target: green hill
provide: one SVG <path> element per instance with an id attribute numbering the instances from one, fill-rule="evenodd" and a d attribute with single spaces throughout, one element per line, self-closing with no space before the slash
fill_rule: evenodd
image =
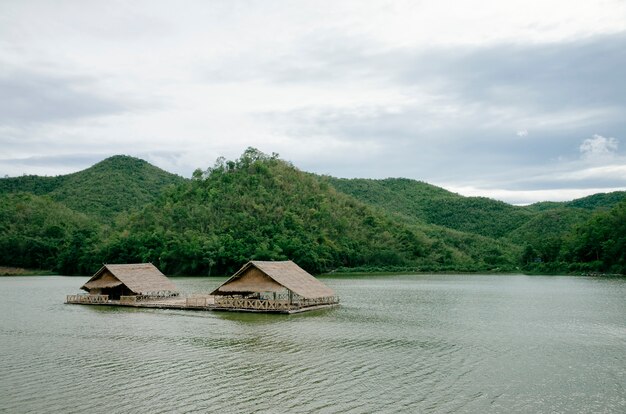
<path id="1" fill-rule="evenodd" d="M 99 225 L 92 219 L 46 197 L 25 193 L 15 193 L 11 194 L 0 194 L 0 264 L 27 268 L 48 269 L 62 269 L 71 264 L 76 273 L 90 273 L 93 267 L 88 265 L 83 267 L 74 266 L 73 263 L 91 264 L 98 239 Z"/>
<path id="2" fill-rule="evenodd" d="M 592 216 L 592 212 L 582 209 L 561 207 L 539 212 L 526 222 L 509 234 L 508 238 L 515 243 L 521 246 L 525 246 L 524 255 L 521 260 L 527 264 L 531 261 L 539 259 L 543 262 L 549 262 L 558 260 L 564 239 L 576 226 L 585 222 Z"/>
<path id="3" fill-rule="evenodd" d="M 571 201 L 565 203 L 567 207 L 578 208 L 589 210 L 600 210 L 598 209 L 607 210 L 612 209 L 617 206 L 625 200 L 626 200 L 626 191 L 615 191 L 617 192 L 603 193 L 599 193 Z"/>
<path id="4" fill-rule="evenodd" d="M 518 254 L 517 263 L 523 269 L 537 273 L 598 272 L 626 272 L 623 256 L 615 246 L 624 246 L 626 234 L 612 233 L 606 223 L 616 223 L 623 212 L 626 192 L 601 193 L 567 202 L 543 202 L 524 207 L 519 207 L 481 197 L 464 197 L 422 182 L 406 179 L 371 180 L 367 179 L 343 179 L 323 177 L 340 191 L 353 196 L 361 201 L 412 223 L 426 223 L 460 231 L 464 234 L 482 235 L 488 238 L 490 245 L 483 245 L 478 250 L 484 253 L 480 261 L 485 263 L 491 261 L 486 252 L 492 249 L 491 263 L 497 263 L 497 257 Z M 427 235 L 435 239 L 450 239 L 450 231 L 444 235 L 425 231 Z M 590 255 L 587 251 L 597 252 Z M 516 247 L 511 248 L 507 242 Z M 505 246 L 499 247 L 502 242 Z"/>
<path id="5" fill-rule="evenodd" d="M 76 173 L 54 177 L 26 176 L 0 179 L 0 194 L 20 192 L 26 192 L 38 195 L 47 195 L 51 199 L 77 211 L 93 217 L 103 222 L 110 222 L 120 213 L 139 208 L 156 199 L 163 189 L 169 185 L 175 185 L 184 182 L 183 178 L 160 169 L 143 160 L 127 156 L 118 155 L 106 159 L 85 170 Z"/>
<path id="6" fill-rule="evenodd" d="M 238 161 L 222 161 L 202 174 L 196 172 L 194 180 L 169 190 L 158 200 L 130 218 L 124 225 L 126 231 L 113 238 L 106 248 L 107 261 L 131 260 L 152 261 L 170 273 L 205 274 L 211 272 L 230 272 L 248 259 L 278 260 L 290 258 L 311 272 L 324 272 L 343 267 L 375 269 L 405 268 L 428 270 L 454 269 L 459 270 L 491 269 L 497 266 L 512 266 L 515 261 L 512 246 L 475 235 L 465 234 L 432 226 L 407 223 L 335 190 L 327 181 L 300 171 L 276 157 L 270 157 L 250 148 Z"/>
<path id="7" fill-rule="evenodd" d="M 391 178 L 382 180 L 358 179 L 342 179 L 327 177 L 325 178 L 338 190 L 354 197 L 365 203 L 378 207 L 386 211 L 398 214 L 413 221 L 433 224 L 460 231 L 496 238 L 504 236 L 524 223 L 532 217 L 533 213 L 523 208 L 514 206 L 498 201 L 482 197 L 464 197 L 441 188 L 415 180 Z"/>
<path id="8" fill-rule="evenodd" d="M 480 271 L 521 269 L 541 273 L 588 272 L 626 272 L 624 253 L 626 233 L 623 228 L 625 207 L 624 192 L 595 195 L 564 203 L 540 203 L 522 208 L 486 198 L 464 197 L 425 183 L 406 179 L 366 180 L 345 180 L 302 172 L 287 162 L 250 148 L 237 160 L 218 159 L 213 168 L 195 171 L 192 180 L 185 180 L 138 159 L 125 156 L 112 157 L 76 174 L 54 177 L 29 176 L 0 179 L 0 265 L 48 269 L 69 274 L 90 274 L 104 262 L 154 262 L 167 274 L 228 274 L 250 259 L 280 260 L 290 258 L 311 272 L 346 271 Z"/>
<path id="9" fill-rule="evenodd" d="M 587 221 L 577 224 L 572 231 L 564 239 L 561 257 L 573 270 L 596 271 L 626 275 L 626 199 L 609 210 L 601 210 L 593 214 Z"/>
<path id="10" fill-rule="evenodd" d="M 50 193 L 63 185 L 66 176 L 59 176 L 51 177 L 32 175 L 23 175 L 25 176 L 15 177 L 0 178 L 0 194 L 6 194 L 24 192 L 36 195 L 45 195 Z"/>
<path id="11" fill-rule="evenodd" d="M 567 202 L 539 202 L 527 206 L 528 209 L 538 211 L 543 211 L 551 209 L 557 209 L 565 207 L 585 209 L 590 211 L 597 210 L 608 210 L 613 208 L 626 199 L 626 191 L 614 191 L 616 192 L 603 193 L 599 193 L 577 199 Z"/>

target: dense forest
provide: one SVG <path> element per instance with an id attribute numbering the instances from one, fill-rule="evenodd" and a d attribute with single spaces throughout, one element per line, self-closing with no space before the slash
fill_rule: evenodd
<path id="1" fill-rule="evenodd" d="M 181 184 L 187 180 L 179 176 L 169 173 L 154 166 L 143 160 L 127 156 L 113 156 L 98 163 L 86 170 L 67 175 L 53 177 L 27 176 L 0 179 L 0 194 L 22 192 L 47 197 L 52 200 L 58 202 L 75 211 L 84 213 L 100 221 L 106 222 L 114 219 L 120 214 L 135 208 L 141 207 L 155 200 L 164 188 L 170 185 Z"/>
<path id="2" fill-rule="evenodd" d="M 103 263 L 152 262 L 167 274 L 207 275 L 231 273 L 249 259 L 270 260 L 292 259 L 310 272 L 355 271 L 422 271 L 495 272 L 520 271 L 540 273 L 626 273 L 626 192 L 600 194 L 564 203 L 547 202 L 521 207 L 485 198 L 465 197 L 419 181 L 404 179 L 340 179 L 303 172 L 274 154 L 269 156 L 249 147 L 238 160 L 218 159 L 211 168 L 196 170 L 190 180 L 169 173 L 128 155 L 111 157 L 86 170 L 59 177 L 26 176 L 0 179 L 0 265 L 51 270 L 65 274 L 91 274 Z"/>

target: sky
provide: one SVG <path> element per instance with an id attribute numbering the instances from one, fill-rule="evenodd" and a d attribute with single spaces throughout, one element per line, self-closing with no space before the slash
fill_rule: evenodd
<path id="1" fill-rule="evenodd" d="M 253 1 L 66 1 L 2 0 L 0 4 L 0 176 L 64 174 L 84 169 L 109 156 L 123 153 L 142 158 L 168 171 L 190 178 L 192 170 L 210 168 L 218 157 L 238 158 L 248 146 L 279 155 L 302 170 L 346 178 L 404 177 L 424 181 L 467 196 L 485 196 L 514 204 L 569 200 L 595 193 L 626 189 L 626 1 L 481 0 L 367 1 Z"/>

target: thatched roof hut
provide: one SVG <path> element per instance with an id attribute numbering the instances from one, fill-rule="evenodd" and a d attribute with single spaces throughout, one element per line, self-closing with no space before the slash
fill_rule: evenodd
<path id="1" fill-rule="evenodd" d="M 265 305 L 257 301 L 270 301 L 272 306 L 275 304 L 288 307 L 288 308 L 335 304 L 339 302 L 334 291 L 291 261 L 251 261 L 246 264 L 230 278 L 210 294 L 216 296 L 216 305 L 222 304 L 230 306 L 228 301 L 218 299 L 222 297 L 244 298 L 248 301 L 239 301 L 237 307 L 247 307 L 245 303 L 254 308 Z"/>
<path id="2" fill-rule="evenodd" d="M 151 263 L 142 263 L 140 264 L 106 264 L 85 283 L 81 288 L 91 294 L 98 294 L 109 295 L 109 299 L 118 299 L 122 296 L 143 295 L 169 295 L 177 292 L 177 287 Z"/>

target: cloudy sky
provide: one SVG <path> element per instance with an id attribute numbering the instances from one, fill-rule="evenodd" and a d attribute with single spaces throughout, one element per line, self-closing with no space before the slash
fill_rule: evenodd
<path id="1" fill-rule="evenodd" d="M 342 177 L 407 177 L 432 183 L 465 195 L 482 195 L 518 204 L 544 200 L 567 200 L 598 192 L 626 189 L 626 2 L 619 0 L 569 1 L 535 0 L 477 1 L 336 1 L 56 1 L 0 0 L 0 175 L 55 175 L 81 170 L 108 156 L 121 153 L 140 157 L 169 171 L 188 177 L 194 169 L 211 167 L 217 157 L 236 158 L 250 145 L 268 153 L 276 152 L 303 170 Z"/>

